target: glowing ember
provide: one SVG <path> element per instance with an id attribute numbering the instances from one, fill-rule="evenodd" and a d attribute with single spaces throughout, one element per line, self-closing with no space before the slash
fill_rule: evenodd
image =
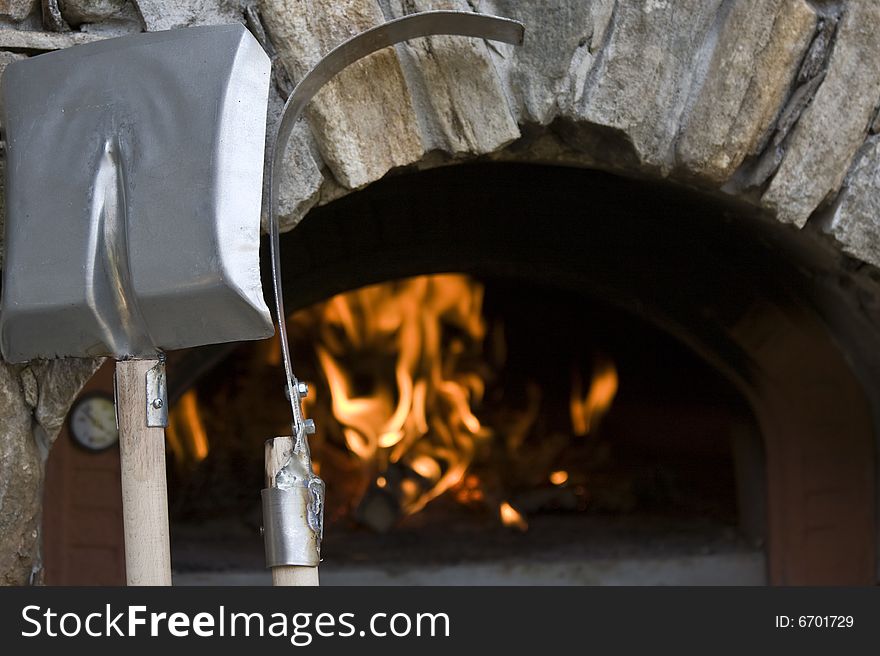
<path id="1" fill-rule="evenodd" d="M 525 532 L 528 528 L 528 524 L 522 514 L 507 502 L 505 501 L 499 505 L 499 513 L 502 523 L 506 526 L 518 529 Z"/>
<path id="2" fill-rule="evenodd" d="M 569 480 L 569 475 L 567 471 L 562 470 L 558 470 L 551 473 L 549 477 L 550 482 L 555 485 L 559 486 L 564 484 Z"/>

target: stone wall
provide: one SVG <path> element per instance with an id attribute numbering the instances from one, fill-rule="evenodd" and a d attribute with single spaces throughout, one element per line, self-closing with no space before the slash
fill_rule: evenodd
<path id="1" fill-rule="evenodd" d="M 880 59 L 880 4 L 872 0 L 593 0 L 227 0 L 0 0 L 0 68 L 19 57 L 121 34 L 203 24 L 245 22 L 275 58 L 276 70 L 269 115 L 270 135 L 291 84 L 338 42 L 381 21 L 417 11 L 444 8 L 516 17 L 527 25 L 526 44 L 520 48 L 461 38 L 431 37 L 381 52 L 351 67 L 320 93 L 295 133 L 282 176 L 282 227 L 289 230 L 313 207 L 370 183 L 400 167 L 427 167 L 475 157 L 594 167 L 646 178 L 660 178 L 745 200 L 777 220 L 820 236 L 871 271 L 880 265 Z M 0 583 L 26 582 L 38 571 L 39 494 L 46 455 L 72 397 L 97 366 L 95 361 L 61 361 L 23 366 L 0 365 Z"/>
<path id="2" fill-rule="evenodd" d="M 665 179 L 740 198 L 801 229 L 810 223 L 852 257 L 880 266 L 880 221 L 870 213 L 879 190 L 868 182 L 878 169 L 875 129 L 880 87 L 880 4 L 866 0 L 814 4 L 801 0 L 631 0 L 524 2 L 513 0 L 262 0 L 259 7 L 267 32 L 291 78 L 296 79 L 338 40 L 387 18 L 432 8 L 475 10 L 518 18 L 528 26 L 523 48 L 445 37 L 425 39 L 397 47 L 396 57 L 386 52 L 352 68 L 316 99 L 308 114 L 314 137 L 303 132 L 294 147 L 297 176 L 285 200 L 283 225 L 290 228 L 312 205 L 369 183 L 394 168 L 475 156 L 559 162 Z"/>

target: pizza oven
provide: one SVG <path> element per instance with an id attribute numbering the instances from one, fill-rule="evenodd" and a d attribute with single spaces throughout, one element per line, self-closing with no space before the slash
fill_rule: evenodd
<path id="1" fill-rule="evenodd" d="M 306 411 L 317 423 L 311 454 L 328 489 L 321 583 L 862 584 L 877 581 L 876 430 L 880 409 L 878 329 L 867 320 L 858 271 L 812 234 L 788 230 L 749 207 L 689 190 L 590 170 L 485 162 L 420 171 L 398 170 L 377 183 L 313 210 L 282 239 L 289 334 L 298 375 L 309 383 Z M 266 583 L 259 529 L 264 439 L 289 432 L 278 343 L 269 340 L 186 350 L 169 356 L 170 423 L 167 436 L 173 562 L 177 583 Z M 72 410 L 66 431 L 51 454 L 46 502 L 46 566 L 48 583 L 123 581 L 118 503 L 118 455 L 112 447 L 92 453 L 113 439 L 94 427 L 107 403 L 108 373 L 102 371 Z"/>

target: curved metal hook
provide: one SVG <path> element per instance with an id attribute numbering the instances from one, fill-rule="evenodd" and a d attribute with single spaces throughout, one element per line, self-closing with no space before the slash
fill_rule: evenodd
<path id="1" fill-rule="evenodd" d="M 286 329 L 286 321 L 281 286 L 280 239 L 276 208 L 279 181 L 274 171 L 281 166 L 293 128 L 307 105 L 324 84 L 352 63 L 383 48 L 414 38 L 436 35 L 454 35 L 482 38 L 518 45 L 523 41 L 524 27 L 521 23 L 503 18 L 467 12 L 449 11 L 430 11 L 410 15 L 384 23 L 361 33 L 340 44 L 318 62 L 298 83 L 285 104 L 277 133 L 269 151 L 269 224 L 273 285 L 282 354 L 285 368 L 287 391 L 291 404 L 294 433 L 298 442 L 304 439 L 305 434 L 313 431 L 313 426 L 303 418 L 301 402 L 305 392 L 293 374 Z"/>

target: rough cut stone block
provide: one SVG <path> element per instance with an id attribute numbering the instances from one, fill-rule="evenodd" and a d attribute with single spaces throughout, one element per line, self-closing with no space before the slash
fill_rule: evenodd
<path id="1" fill-rule="evenodd" d="M 227 0 L 133 0 L 142 18 L 147 31 L 158 31 L 197 25 L 214 25 L 229 24 L 235 22 L 244 22 L 240 2 Z"/>
<path id="2" fill-rule="evenodd" d="M 811 214 L 824 199 L 839 189 L 855 153 L 864 141 L 880 95 L 880 3 L 875 0 L 852 0 L 844 5 L 844 11 L 830 57 L 827 73 L 812 102 L 804 111 L 789 137 L 783 160 L 761 202 L 773 211 L 781 221 L 803 226 Z"/>
<path id="3" fill-rule="evenodd" d="M 400 46 L 401 59 L 412 91 L 416 111 L 420 118 L 427 149 L 438 148 L 454 154 L 464 153 L 481 154 L 494 151 L 520 136 L 516 121 L 509 108 L 501 83 L 486 45 L 482 40 L 459 37 L 438 36 L 413 40 Z M 469 5 L 463 0 L 391 0 L 387 4 L 390 19 L 416 12 L 434 10 L 470 11 Z"/>
<path id="4" fill-rule="evenodd" d="M 414 109 L 395 50 L 388 48 L 352 65 L 324 87 L 311 104 L 307 113 L 324 160 L 338 181 L 347 188 L 361 187 L 379 178 L 392 168 L 418 161 L 424 152 Z M 260 10 L 280 57 L 292 79 L 297 81 L 327 52 L 346 39 L 385 20 L 375 0 L 263 0 Z"/>
<path id="5" fill-rule="evenodd" d="M 39 495 L 42 481 L 42 471 L 39 453 L 31 433 L 31 411 L 26 404 L 16 368 L 0 361 L 0 414 L 3 418 L 0 428 L 0 584 L 11 585 L 27 583 L 30 572 L 35 563 L 38 522 L 40 511 Z"/>
<path id="6" fill-rule="evenodd" d="M 11 29 L 0 29 L 0 49 L 19 49 L 45 51 L 51 51 L 100 40 L 102 36 L 81 32 L 55 32 L 27 31 Z"/>
<path id="7" fill-rule="evenodd" d="M 100 364 L 100 360 L 82 359 L 68 359 L 36 362 L 27 367 L 15 366 L 0 361 L 0 440 L 0 585 L 23 585 L 30 582 L 32 575 L 39 575 L 39 539 L 42 484 L 46 456 L 74 397 Z"/>
<path id="8" fill-rule="evenodd" d="M 825 229 L 829 234 L 833 235 L 847 253 L 880 268 L 880 137 L 876 136 L 871 138 L 856 158 L 834 212 Z"/>
<path id="9" fill-rule="evenodd" d="M 306 123 L 300 122 L 293 130 L 282 169 L 277 172 L 280 178 L 278 203 L 279 227 L 282 232 L 292 229 L 319 200 L 322 187 L 325 181 L 320 169 L 320 165 L 312 154 L 313 139 Z M 263 226 L 264 232 L 268 232 L 268 223 Z"/>
<path id="10" fill-rule="evenodd" d="M 128 0 L 59 0 L 58 6 L 64 19 L 72 26 L 77 26 L 84 23 L 92 23 L 106 20 L 120 13 L 128 4 Z"/>
<path id="11" fill-rule="evenodd" d="M 0 0 L 0 18 L 4 18 L 16 22 L 22 21 L 32 12 L 36 10 L 40 0 Z"/>
<path id="12" fill-rule="evenodd" d="M 618 131 L 621 136 L 630 142 L 641 163 L 649 168 L 658 167 L 665 172 L 671 165 L 671 149 L 692 83 L 699 68 L 701 51 L 722 0 L 627 0 L 617 4 L 612 16 L 609 35 L 601 53 L 590 71 L 582 101 L 577 108 L 578 118 Z"/>
<path id="13" fill-rule="evenodd" d="M 520 121 L 547 125 L 560 114 L 570 110 L 572 104 L 582 95 L 586 76 L 602 43 L 614 3 L 610 0 L 596 0 L 592 2 L 572 2 L 568 0 L 549 0 L 545 2 L 522 2 L 518 0 L 495 0 L 478 4 L 479 11 L 517 19 L 526 26 L 526 38 L 521 47 L 499 47 L 509 71 L 510 87 L 514 108 Z"/>
<path id="14" fill-rule="evenodd" d="M 677 146 L 677 160 L 689 173 L 721 185 L 728 180 L 747 155 L 756 154 L 757 147 L 779 113 L 797 75 L 800 62 L 810 43 L 817 21 L 816 13 L 802 0 L 743 0 L 733 3 L 723 23 L 696 101 L 685 121 Z"/>

